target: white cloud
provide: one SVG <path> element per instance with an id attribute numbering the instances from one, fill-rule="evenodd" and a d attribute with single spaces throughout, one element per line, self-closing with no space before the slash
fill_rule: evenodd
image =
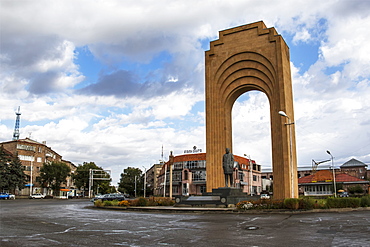
<path id="1" fill-rule="evenodd" d="M 0 73 L 0 141 L 11 139 L 15 118 L 14 109 L 21 105 L 21 137 L 26 137 L 30 131 L 35 139 L 44 140 L 66 159 L 78 164 L 84 161 L 94 161 L 100 166 L 114 169 L 116 181 L 123 168 L 128 166 L 147 167 L 160 159 L 162 143 L 167 157 L 171 149 L 177 154 L 195 145 L 205 149 L 204 109 L 195 109 L 204 99 L 204 47 L 208 41 L 217 38 L 218 31 L 251 22 L 263 20 L 268 27 L 275 26 L 278 32 L 293 37 L 289 45 L 300 47 L 301 43 L 319 46 L 319 59 L 303 74 L 292 64 L 296 126 L 299 163 L 306 164 L 313 159 L 326 158 L 326 149 L 330 149 L 338 163 L 354 156 L 369 161 L 370 119 L 369 90 L 370 44 L 366 41 L 370 34 L 370 5 L 365 1 L 324 1 L 319 4 L 315 1 L 169 1 L 81 1 L 4 1 L 0 2 L 1 42 L 0 62 L 3 69 Z M 266 97 L 261 94 L 251 93 L 250 98 L 234 103 L 234 152 L 239 155 L 246 153 L 263 166 L 268 166 L 271 160 L 269 114 L 269 104 Z M 104 68 L 95 72 L 99 78 L 90 88 L 90 94 L 76 94 L 73 88 L 87 77 L 77 62 L 75 51 L 76 47 L 87 47 Z M 151 63 L 165 52 L 169 58 L 152 70 Z M 138 66 L 147 70 L 136 70 Z"/>

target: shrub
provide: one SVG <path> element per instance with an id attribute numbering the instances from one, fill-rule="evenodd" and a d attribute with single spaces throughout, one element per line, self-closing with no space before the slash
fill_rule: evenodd
<path id="1" fill-rule="evenodd" d="M 138 206 L 147 206 L 148 202 L 146 198 L 140 197 L 138 200 Z"/>
<path id="2" fill-rule="evenodd" d="M 131 200 L 130 201 L 130 206 L 138 206 L 138 199 L 133 199 Z"/>
<path id="3" fill-rule="evenodd" d="M 158 203 L 156 199 L 154 198 L 156 197 L 151 197 L 148 199 L 148 203 L 147 206 L 158 206 Z"/>
<path id="4" fill-rule="evenodd" d="M 343 198 L 335 198 L 331 197 L 327 199 L 327 207 L 330 208 L 344 208 L 351 207 L 353 208 L 360 207 L 361 203 L 361 199 L 359 198 L 351 198 L 347 197 Z"/>
<path id="5" fill-rule="evenodd" d="M 282 209 L 284 206 L 284 200 L 273 200 L 272 199 L 270 208 L 273 209 Z"/>
<path id="6" fill-rule="evenodd" d="M 253 207 L 253 203 L 249 201 L 241 201 L 236 204 L 236 208 L 240 210 L 245 210 L 249 209 Z"/>
<path id="7" fill-rule="evenodd" d="M 169 198 L 164 197 L 163 199 L 163 197 L 157 202 L 158 204 L 158 206 L 173 206 L 175 203 L 175 201 Z"/>
<path id="8" fill-rule="evenodd" d="M 104 202 L 103 204 L 102 200 L 97 200 L 94 202 L 94 206 L 99 207 L 100 207 L 104 206 Z"/>
<path id="9" fill-rule="evenodd" d="M 241 201 L 236 204 L 236 208 L 240 210 L 260 209 L 282 209 L 283 207 L 283 201 L 281 200 L 276 200 L 266 199 L 262 199 L 264 200 L 250 201 Z"/>
<path id="10" fill-rule="evenodd" d="M 362 197 L 361 200 L 361 207 L 370 207 L 370 195 L 369 195 Z"/>
<path id="11" fill-rule="evenodd" d="M 299 199 L 299 208 L 302 209 L 308 210 L 316 208 L 315 207 L 315 203 L 313 199 L 309 198 L 301 198 L 303 199 Z"/>
<path id="12" fill-rule="evenodd" d="M 284 200 L 284 206 L 285 208 L 295 210 L 299 208 L 299 199 L 295 198 L 288 198 Z"/>
<path id="13" fill-rule="evenodd" d="M 324 209 L 328 208 L 327 206 L 326 199 L 316 199 L 314 202 L 314 209 Z"/>
<path id="14" fill-rule="evenodd" d="M 113 206 L 113 202 L 111 201 L 104 201 L 103 205 L 104 203 L 104 206 Z"/>
<path id="15" fill-rule="evenodd" d="M 130 204 L 129 201 L 125 200 L 121 201 L 118 203 L 118 207 L 119 206 L 127 207 L 131 205 Z"/>

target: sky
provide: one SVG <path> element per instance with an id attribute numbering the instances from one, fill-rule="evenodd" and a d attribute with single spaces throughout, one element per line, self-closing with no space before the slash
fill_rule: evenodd
<path id="1" fill-rule="evenodd" d="M 0 0 L 0 142 L 12 140 L 17 108 L 21 109 L 20 139 L 28 137 L 39 142 L 43 141 L 66 160 L 78 165 L 84 162 L 92 162 L 105 169 L 112 171 L 113 185 L 117 183 L 123 170 L 128 167 L 147 169 L 162 159 L 167 160 L 171 150 L 176 156 L 195 146 L 205 151 L 205 53 L 209 48 L 209 42 L 217 39 L 219 31 L 262 20 L 269 27 L 274 27 L 287 43 L 290 50 L 297 146 L 298 166 L 310 168 L 313 161 L 331 159 L 325 150 L 330 150 L 336 168 L 353 157 L 370 165 L 370 41 L 370 0 L 286 0 L 282 1 L 252 0 L 157 0 L 96 0 L 27 0 Z M 247 154 L 265 169 L 271 168 L 271 143 L 269 101 L 262 92 L 251 91 L 238 98 L 233 107 L 233 154 L 241 156 Z"/>

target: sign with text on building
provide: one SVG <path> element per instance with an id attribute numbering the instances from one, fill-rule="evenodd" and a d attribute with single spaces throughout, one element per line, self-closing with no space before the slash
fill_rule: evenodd
<path id="1" fill-rule="evenodd" d="M 202 151 L 202 149 L 200 149 L 195 146 L 194 146 L 192 150 L 191 149 L 189 150 L 184 150 L 185 155 L 186 154 L 195 153 L 201 153 Z"/>

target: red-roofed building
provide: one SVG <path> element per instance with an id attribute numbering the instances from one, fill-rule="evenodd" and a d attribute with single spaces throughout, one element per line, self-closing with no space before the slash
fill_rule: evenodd
<path id="1" fill-rule="evenodd" d="M 298 179 L 299 192 L 307 196 L 324 196 L 333 195 L 333 173 L 329 170 L 321 170 L 313 174 L 308 176 L 302 177 Z M 363 191 L 368 191 L 369 187 L 369 181 L 362 179 L 343 173 L 335 174 L 335 184 L 341 184 L 343 190 L 348 191 L 349 188 L 353 186 L 359 185 L 365 190 Z"/>
<path id="2" fill-rule="evenodd" d="M 206 182 L 207 178 L 206 171 L 206 153 L 193 153 L 176 156 L 169 155 L 169 161 L 164 164 L 157 181 L 158 195 L 174 196 L 181 195 L 185 196 L 190 195 L 201 195 L 206 192 Z M 234 171 L 234 186 L 238 188 L 242 188 L 244 193 L 251 194 L 261 194 L 261 166 L 246 158 L 240 156 L 234 155 L 235 166 Z M 172 184 L 169 182 L 172 176 Z M 222 161 L 220 159 L 220 166 L 222 165 Z M 170 192 L 172 186 L 172 194 Z"/>

